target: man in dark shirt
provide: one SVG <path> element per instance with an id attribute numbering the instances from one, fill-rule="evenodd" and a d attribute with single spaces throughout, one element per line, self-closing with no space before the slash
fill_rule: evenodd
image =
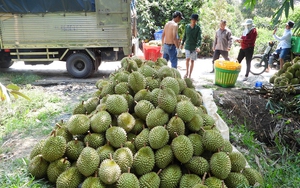
<path id="1" fill-rule="evenodd" d="M 194 62 L 197 58 L 197 53 L 200 52 L 201 39 L 201 29 L 199 25 L 197 25 L 198 17 L 199 17 L 198 14 L 192 14 L 190 24 L 188 24 L 185 26 L 185 30 L 183 39 L 180 48 L 182 48 L 185 42 L 185 48 L 184 46 L 186 58 L 186 73 L 184 77 L 187 78 L 187 77 L 190 78 L 193 70 L 194 64 Z M 191 66 L 189 63 L 191 59 Z"/>

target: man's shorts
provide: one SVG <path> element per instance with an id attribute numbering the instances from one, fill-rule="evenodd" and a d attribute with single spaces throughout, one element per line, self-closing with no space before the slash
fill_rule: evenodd
<path id="1" fill-rule="evenodd" d="M 194 51 L 186 50 L 185 48 L 185 53 L 186 59 L 196 60 L 197 58 L 197 53 L 194 49 Z"/>
<path id="2" fill-rule="evenodd" d="M 290 54 L 290 48 L 288 48 L 280 49 L 282 48 L 278 49 L 277 48 L 276 53 L 279 54 L 279 58 L 284 59 L 286 58 L 284 57 L 286 57 L 289 52 Z"/>

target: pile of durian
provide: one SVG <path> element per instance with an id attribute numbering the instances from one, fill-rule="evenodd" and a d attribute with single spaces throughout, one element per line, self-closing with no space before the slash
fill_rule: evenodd
<path id="1" fill-rule="evenodd" d="M 126 57 L 121 62 L 122 67 L 110 75 L 108 79 L 100 79 L 96 84 L 97 90 L 92 97 L 85 101 L 79 102 L 68 121 L 57 123 L 55 128 L 47 138 L 38 142 L 31 152 L 28 170 L 36 179 L 43 178 L 47 179 L 58 188 L 102 188 L 106 187 L 127 188 L 202 188 L 206 187 L 213 188 L 227 187 L 232 188 L 246 186 L 263 185 L 262 175 L 255 169 L 246 167 L 246 159 L 241 153 L 234 151 L 229 141 L 224 139 L 215 125 L 214 119 L 208 115 L 203 103 L 201 94 L 195 90 L 191 79 L 182 79 L 178 70 L 167 66 L 167 62 L 160 57 L 156 62 Z"/>
<path id="2" fill-rule="evenodd" d="M 292 62 L 286 62 L 283 64 L 283 68 L 281 69 L 272 76 L 269 81 L 271 83 L 276 87 L 291 85 L 295 85 L 300 83 L 300 57 L 298 56 L 294 58 Z"/>

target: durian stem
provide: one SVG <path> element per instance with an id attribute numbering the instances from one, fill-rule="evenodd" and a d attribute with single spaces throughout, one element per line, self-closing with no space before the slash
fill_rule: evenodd
<path id="1" fill-rule="evenodd" d="M 112 160 L 112 153 L 109 153 L 110 160 Z"/>
<path id="2" fill-rule="evenodd" d="M 211 126 L 211 128 L 212 130 L 215 126 L 215 124 Z"/>
<path id="3" fill-rule="evenodd" d="M 88 134 L 91 135 L 91 133 L 92 132 L 88 131 Z"/>
<path id="4" fill-rule="evenodd" d="M 53 135 L 55 138 L 56 136 L 56 130 L 54 129 L 51 133 L 50 137 L 51 136 Z"/>
<path id="5" fill-rule="evenodd" d="M 178 133 L 176 132 L 173 133 L 177 136 L 175 137 L 178 137 Z"/>
<path id="6" fill-rule="evenodd" d="M 222 182 L 222 188 L 225 188 L 225 185 L 223 179 Z"/>
<path id="7" fill-rule="evenodd" d="M 86 143 L 86 147 L 89 147 L 89 145 L 87 141 Z"/>
<path id="8" fill-rule="evenodd" d="M 202 132 L 206 132 L 206 131 L 202 126 L 201 129 L 204 131 Z"/>
<path id="9" fill-rule="evenodd" d="M 159 175 L 161 173 L 162 169 L 159 169 L 158 173 L 157 171 L 157 175 Z"/>
<path id="10" fill-rule="evenodd" d="M 204 185 L 205 180 L 207 173 L 208 172 L 205 172 L 202 178 L 202 185 Z"/>
<path id="11" fill-rule="evenodd" d="M 58 123 L 56 123 L 56 125 L 58 128 L 62 128 L 62 126 Z"/>
<path id="12" fill-rule="evenodd" d="M 63 161 L 64 164 L 66 162 L 68 158 L 66 156 Z"/>
<path id="13" fill-rule="evenodd" d="M 79 143 L 78 142 L 78 138 L 76 137 L 73 139 L 75 140 L 75 144 Z"/>
<path id="14" fill-rule="evenodd" d="M 130 173 L 130 167 L 128 167 L 128 171 L 126 172 Z"/>

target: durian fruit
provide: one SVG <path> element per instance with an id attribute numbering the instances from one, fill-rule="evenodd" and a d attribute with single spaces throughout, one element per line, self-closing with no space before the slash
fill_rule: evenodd
<path id="1" fill-rule="evenodd" d="M 76 165 L 78 169 L 83 175 L 87 177 L 92 175 L 98 168 L 100 162 L 100 158 L 97 152 L 94 148 L 90 147 L 89 148 L 88 142 L 86 146 L 84 149 L 83 149 L 79 156 L 77 160 Z"/>
<path id="2" fill-rule="evenodd" d="M 136 174 L 140 176 L 150 172 L 152 171 L 155 165 L 155 158 L 153 150 L 148 146 L 145 146 L 143 147 L 137 151 L 138 152 L 134 155 L 133 164 L 133 168 Z"/>
<path id="3" fill-rule="evenodd" d="M 90 126 L 92 131 L 96 133 L 103 133 L 108 129 L 112 122 L 112 119 L 110 114 L 106 111 L 99 111 L 90 118 Z"/>
<path id="4" fill-rule="evenodd" d="M 245 187 L 249 186 L 249 183 L 247 179 L 243 174 L 235 172 L 231 172 L 231 174 L 230 172 L 228 176 L 224 181 L 225 183 L 228 188 L 234 188 L 243 186 Z"/>
<path id="5" fill-rule="evenodd" d="M 64 123 L 62 119 L 59 123 L 56 123 L 56 134 L 57 136 L 61 136 L 65 138 L 67 142 L 71 141 L 73 138 L 73 136 L 68 130 L 65 123 Z"/>
<path id="6" fill-rule="evenodd" d="M 153 172 L 150 172 L 143 175 L 139 178 L 139 184 L 141 188 L 159 188 L 160 186 L 160 179 L 159 175 L 162 170 L 160 169 L 157 173 Z"/>
<path id="7" fill-rule="evenodd" d="M 105 140 L 105 137 L 103 133 L 99 134 L 101 133 L 91 133 L 89 130 L 88 133 L 84 138 L 84 143 L 89 143 L 89 146 L 95 149 L 96 149 L 104 144 Z"/>
<path id="8" fill-rule="evenodd" d="M 245 168 L 246 164 L 246 160 L 243 154 L 239 152 L 231 152 L 229 155 L 231 162 L 231 171 L 234 172 L 240 172 Z"/>
<path id="9" fill-rule="evenodd" d="M 113 126 L 109 128 L 108 128 L 106 132 L 106 138 L 113 147 L 118 148 L 119 148 L 124 145 L 127 139 L 127 135 L 125 130 L 124 129 L 120 127 Z"/>
<path id="10" fill-rule="evenodd" d="M 41 139 L 33 148 L 30 153 L 29 159 L 31 160 L 36 156 L 40 154 L 41 154 L 42 150 L 43 147 L 45 143 L 45 139 Z"/>
<path id="11" fill-rule="evenodd" d="M 201 183 L 199 183 L 195 184 L 192 188 L 208 188 L 208 186 L 204 185 L 205 180 L 207 173 L 205 173 L 202 178 L 202 179 Z"/>
<path id="12" fill-rule="evenodd" d="M 195 109 L 193 104 L 189 101 L 183 100 L 185 101 L 182 101 L 178 102 L 176 106 L 176 110 L 175 110 L 179 118 L 180 117 L 184 122 L 188 122 L 192 120 L 195 115 Z"/>
<path id="13" fill-rule="evenodd" d="M 145 100 L 139 100 L 141 101 L 137 102 L 134 108 L 134 111 L 135 113 L 140 119 L 145 120 L 146 120 L 147 115 L 151 110 L 155 109 L 154 105 L 149 101 Z"/>
<path id="14" fill-rule="evenodd" d="M 73 135 L 82 135 L 86 133 L 90 128 L 90 120 L 88 116 L 83 114 L 75 114 L 70 117 L 67 123 L 67 128 L 69 132 Z"/>
<path id="15" fill-rule="evenodd" d="M 193 155 L 196 156 L 200 156 L 204 151 L 203 143 L 202 142 L 202 138 L 199 134 L 195 133 L 191 133 L 193 134 L 188 135 L 188 137 L 192 143 L 193 147 L 193 152 L 194 150 Z"/>
<path id="16" fill-rule="evenodd" d="M 219 152 L 215 153 L 211 156 L 209 164 L 210 165 L 211 173 L 216 177 L 223 180 L 223 179 L 227 178 L 228 175 L 231 171 L 231 162 L 229 157 L 226 153 L 222 152 Z"/>
<path id="17" fill-rule="evenodd" d="M 150 66 L 148 65 L 144 65 L 140 67 L 138 71 L 145 77 L 150 77 L 157 78 L 158 76 L 157 70 L 156 70 Z"/>
<path id="18" fill-rule="evenodd" d="M 34 156 L 30 161 L 28 165 L 28 172 L 33 175 L 36 179 L 40 179 L 41 178 L 46 177 L 47 173 L 47 169 L 49 165 L 49 162 L 45 160 L 42 156 L 43 155 L 39 155 L 41 154 Z"/>
<path id="19" fill-rule="evenodd" d="M 169 134 L 172 139 L 176 137 L 175 131 L 177 134 L 178 135 L 184 135 L 185 131 L 185 124 L 181 118 L 176 114 L 174 114 L 176 115 L 172 117 L 169 121 L 166 127 L 167 131 L 168 129 Z"/>
<path id="20" fill-rule="evenodd" d="M 167 113 L 172 113 L 174 110 L 176 106 L 177 100 L 176 94 L 174 92 L 171 88 L 165 88 L 159 93 L 158 98 L 158 107 L 165 111 Z M 175 81 L 177 82 L 176 79 Z"/>
<path id="21" fill-rule="evenodd" d="M 134 140 L 134 144 L 136 149 L 138 150 L 144 146 L 146 145 L 147 147 L 149 144 L 149 134 L 150 132 L 148 128 L 144 128 L 136 137 Z"/>
<path id="22" fill-rule="evenodd" d="M 125 94 L 131 91 L 130 90 L 130 89 L 127 82 L 119 82 L 114 88 L 115 95 L 116 94 Z"/>
<path id="23" fill-rule="evenodd" d="M 171 144 L 172 150 L 176 159 L 180 161 L 182 163 L 186 163 L 192 158 L 193 154 L 193 145 L 189 138 L 187 136 L 183 135 L 180 135 L 173 139 Z"/>
<path id="24" fill-rule="evenodd" d="M 242 172 L 242 174 L 246 177 L 248 181 L 251 186 L 262 186 L 263 188 L 264 184 L 264 181 L 262 176 L 256 169 L 250 168 L 245 168 Z"/>
<path id="25" fill-rule="evenodd" d="M 157 126 L 150 130 L 149 135 L 149 139 L 148 137 L 149 142 L 149 146 L 150 145 L 152 149 L 159 149 L 166 145 L 169 141 L 169 134 L 165 127 L 161 126 Z"/>
<path id="26" fill-rule="evenodd" d="M 140 72 L 136 71 L 135 71 L 131 73 L 128 78 L 128 83 L 132 90 L 136 93 L 142 89 L 145 89 L 146 87 L 146 80 L 145 76 L 143 76 Z"/>
<path id="27" fill-rule="evenodd" d="M 83 182 L 84 178 L 84 177 L 79 171 L 77 168 L 77 167 L 74 166 L 69 168 L 58 176 L 56 183 L 56 187 L 59 188 L 77 188 L 79 184 Z"/>
<path id="28" fill-rule="evenodd" d="M 169 164 L 171 164 L 174 159 L 174 155 L 172 149 L 170 145 L 165 145 L 165 146 L 155 151 L 155 164 L 158 168 L 162 169 L 166 168 Z"/>
<path id="29" fill-rule="evenodd" d="M 121 174 L 121 170 L 119 165 L 112 159 L 112 155 L 110 155 L 110 159 L 105 159 L 105 160 L 101 162 L 100 166 L 98 169 L 98 174 L 101 181 L 108 185 L 109 185 L 113 184 L 117 182 Z"/>
<path id="30" fill-rule="evenodd" d="M 133 162 L 133 154 L 131 150 L 127 147 L 121 147 L 123 148 L 119 148 L 113 153 L 113 157 L 114 161 L 118 164 L 120 168 L 122 173 L 128 172 L 128 168 L 129 170 L 132 166 Z"/>
<path id="31" fill-rule="evenodd" d="M 176 165 L 177 164 L 174 164 L 170 165 L 164 169 L 162 171 L 159 175 L 161 181 L 160 186 L 161 188 L 165 187 L 172 188 L 176 188 L 179 184 L 180 180 L 182 176 L 182 172 L 180 166 Z"/>
<path id="32" fill-rule="evenodd" d="M 114 115 L 119 115 L 124 112 L 127 112 L 128 108 L 128 103 L 126 99 L 121 95 L 113 94 L 108 96 L 106 102 L 105 101 L 106 105 L 107 111 Z"/>
<path id="33" fill-rule="evenodd" d="M 79 138 L 75 137 L 74 140 L 69 141 L 66 146 L 66 150 L 65 154 L 68 158 L 69 159 L 75 161 L 77 160 L 80 154 L 84 148 L 85 146 L 83 142 L 77 139 Z"/>
<path id="34" fill-rule="evenodd" d="M 137 101 L 144 100 L 149 100 L 147 101 L 151 100 L 152 96 L 152 95 L 151 91 L 147 88 L 145 89 L 139 90 L 139 91 L 135 93 L 134 98 L 133 96 L 134 101 L 139 102 Z"/>
<path id="35" fill-rule="evenodd" d="M 205 185 L 209 188 L 221 188 L 219 187 L 224 188 L 222 187 L 226 188 L 224 184 L 224 181 L 217 178 L 213 176 L 211 177 L 210 177 L 206 179 L 204 185 Z"/>
<path id="36" fill-rule="evenodd" d="M 96 149 L 97 152 L 99 156 L 100 160 L 101 163 L 104 160 L 109 158 L 111 153 L 111 156 L 114 152 L 114 149 L 110 144 L 108 141 L 106 144 Z"/>
<path id="37" fill-rule="evenodd" d="M 86 114 L 87 113 L 86 109 L 84 105 L 84 101 L 81 102 L 75 106 L 72 113 L 73 115 L 76 114 Z"/>
<path id="38" fill-rule="evenodd" d="M 41 153 L 44 159 L 50 162 L 57 160 L 63 157 L 64 154 L 66 150 L 66 144 L 67 146 L 66 140 L 64 137 L 60 136 L 56 136 L 56 130 L 53 130 L 50 136 L 46 139 L 43 147 Z"/>
<path id="39" fill-rule="evenodd" d="M 156 109 L 151 110 L 146 117 L 146 124 L 149 129 L 151 129 L 156 126 L 162 126 L 166 124 L 169 120 L 169 115 L 161 109 L 160 108 L 156 108 Z"/>
<path id="40" fill-rule="evenodd" d="M 213 130 L 206 130 L 206 132 L 203 128 L 204 133 L 203 134 L 203 138 L 202 142 L 205 149 L 209 151 L 215 152 L 219 150 L 224 144 L 224 140 L 220 132 Z"/>
<path id="41" fill-rule="evenodd" d="M 193 132 L 197 132 L 200 131 L 201 127 L 204 125 L 204 121 L 201 115 L 199 114 L 195 114 L 193 118 L 186 124 L 186 126 L 189 130 Z"/>
<path id="42" fill-rule="evenodd" d="M 84 104 L 85 110 L 86 108 L 86 113 L 89 114 L 94 111 L 99 103 L 99 98 L 97 97 L 91 97 L 93 98 L 89 98 Z"/>
<path id="43" fill-rule="evenodd" d="M 139 180 L 138 179 L 135 174 L 131 173 L 130 172 L 130 168 L 128 168 L 128 172 L 126 173 L 121 174 L 121 175 L 118 180 L 117 183 L 116 187 L 119 188 L 140 188 Z"/>
<path id="44" fill-rule="evenodd" d="M 201 179 L 198 175 L 192 174 L 186 174 L 182 175 L 179 185 L 179 188 L 192 188 L 197 184 L 202 182 Z"/>
<path id="45" fill-rule="evenodd" d="M 133 128 L 135 124 L 135 119 L 129 112 L 125 112 L 121 114 L 117 117 L 117 122 L 118 126 L 123 128 L 126 132 L 130 132 Z"/>
<path id="46" fill-rule="evenodd" d="M 105 184 L 102 182 L 101 181 L 99 177 L 98 178 L 97 170 L 95 173 L 95 176 L 91 176 L 85 179 L 82 184 L 81 187 L 82 188 L 94 188 L 92 187 L 99 188 L 105 188 Z"/>
<path id="47" fill-rule="evenodd" d="M 62 173 L 71 166 L 71 163 L 67 160 L 66 156 L 65 158 L 60 159 L 50 163 L 47 169 L 47 174 L 48 180 L 52 183 L 56 183 L 56 181 L 59 175 Z"/>
<path id="48" fill-rule="evenodd" d="M 209 162 L 204 158 L 200 156 L 193 156 L 188 162 L 183 165 L 191 172 L 200 176 L 202 176 L 206 173 L 208 173 L 210 169 Z"/>
<path id="49" fill-rule="evenodd" d="M 173 91 L 175 95 L 178 95 L 180 92 L 179 84 L 176 78 L 170 77 L 166 77 L 162 79 L 160 83 L 160 86 L 163 90 L 169 88 Z"/>

